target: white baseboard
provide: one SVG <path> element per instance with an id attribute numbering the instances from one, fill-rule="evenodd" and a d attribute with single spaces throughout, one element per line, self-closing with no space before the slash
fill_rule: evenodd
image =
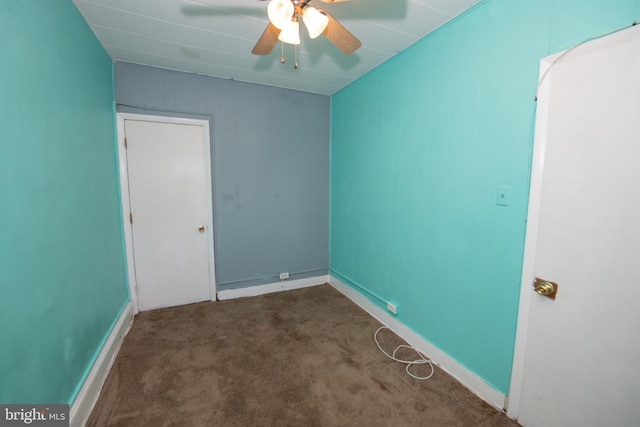
<path id="1" fill-rule="evenodd" d="M 327 275 L 294 280 L 281 281 L 269 284 L 260 285 L 243 288 L 219 291 L 217 293 L 218 300 L 226 300 L 238 298 L 256 296 L 271 293 L 315 286 L 330 282 L 329 281 L 329 275 Z"/>
<path id="2" fill-rule="evenodd" d="M 412 346 L 428 357 L 433 362 L 479 397 L 499 410 L 504 411 L 506 400 L 506 396 L 489 385 L 479 377 L 460 364 L 448 355 L 411 330 L 391 315 L 373 303 L 361 293 L 346 285 L 331 275 L 329 279 L 330 284 L 379 321 Z"/>
<path id="3" fill-rule="evenodd" d="M 85 425 L 98 398 L 107 376 L 120 348 L 124 338 L 131 327 L 134 317 L 134 305 L 130 300 L 125 307 L 110 333 L 76 397 L 70 408 L 70 427 L 80 427 Z"/>

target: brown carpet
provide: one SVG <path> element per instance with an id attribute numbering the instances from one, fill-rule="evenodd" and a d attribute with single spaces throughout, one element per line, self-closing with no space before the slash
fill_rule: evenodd
<path id="1" fill-rule="evenodd" d="M 518 426 L 514 422 L 478 398 L 437 367 L 433 377 L 425 381 L 414 380 L 405 373 L 404 366 L 385 358 L 371 338 L 380 324 L 328 284 L 310 288 L 221 302 L 207 302 L 141 313 L 136 318 L 130 332 L 126 338 L 88 422 L 89 426 L 472 426 Z M 389 331 L 380 334 L 382 346 L 392 351 L 401 341 Z M 426 375 L 429 369 L 423 365 L 415 373 Z"/>

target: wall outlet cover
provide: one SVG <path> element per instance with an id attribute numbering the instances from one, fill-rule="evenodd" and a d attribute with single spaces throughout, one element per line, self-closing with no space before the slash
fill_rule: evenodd
<path id="1" fill-rule="evenodd" d="M 387 310 L 392 313 L 395 314 L 397 314 L 397 306 L 391 302 L 387 302 Z"/>

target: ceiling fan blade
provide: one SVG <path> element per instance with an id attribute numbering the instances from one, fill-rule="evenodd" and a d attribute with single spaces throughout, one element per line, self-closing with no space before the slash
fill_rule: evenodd
<path id="1" fill-rule="evenodd" d="M 326 15 L 329 19 L 328 24 L 322 34 L 332 43 L 345 54 L 351 54 L 361 46 L 361 42 L 343 26 L 324 10 L 318 9 L 321 13 Z"/>
<path id="2" fill-rule="evenodd" d="M 274 47 L 277 43 L 279 34 L 281 30 L 274 26 L 273 24 L 269 23 L 269 24 L 256 44 L 252 50 L 252 54 L 259 55 L 269 55 Z"/>
<path id="3" fill-rule="evenodd" d="M 349 0 L 322 0 L 323 2 L 328 3 L 335 3 L 344 2 L 351 1 Z"/>

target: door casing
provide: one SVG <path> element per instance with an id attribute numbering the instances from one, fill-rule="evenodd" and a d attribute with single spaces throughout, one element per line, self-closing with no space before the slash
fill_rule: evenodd
<path id="1" fill-rule="evenodd" d="M 205 120 L 191 119 L 128 113 L 117 113 L 117 138 L 120 192 L 123 223 L 123 234 L 125 245 L 129 291 L 130 297 L 134 307 L 135 313 L 139 313 L 136 276 L 135 277 L 132 227 L 129 221 L 130 207 L 127 161 L 127 155 L 125 147 L 125 120 L 135 120 L 173 124 L 179 124 L 199 126 L 203 127 L 205 158 L 205 172 L 207 176 L 207 206 L 209 206 L 205 231 L 208 241 L 209 280 L 211 300 L 215 302 L 217 293 L 216 289 L 215 272 L 214 239 L 212 193 L 212 180 L 209 121 Z"/>

